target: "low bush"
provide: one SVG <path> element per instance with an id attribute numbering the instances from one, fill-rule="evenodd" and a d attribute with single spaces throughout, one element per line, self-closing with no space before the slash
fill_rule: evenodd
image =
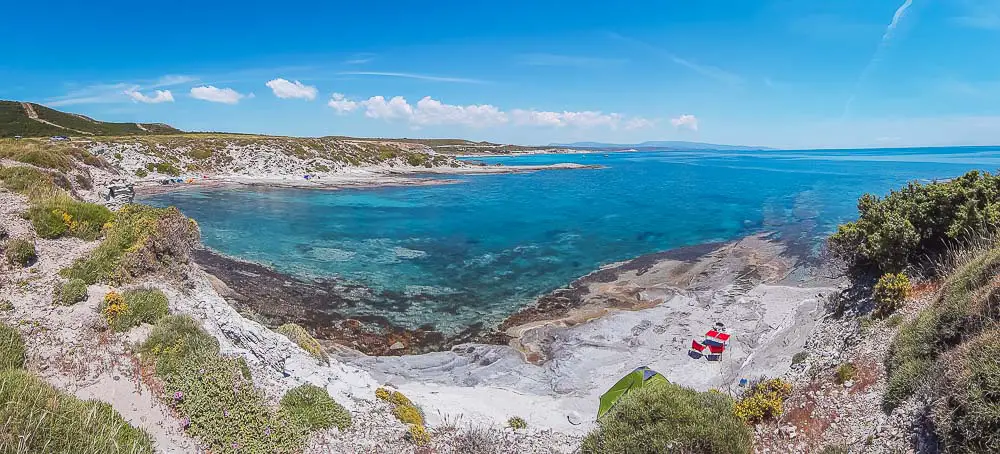
<path id="1" fill-rule="evenodd" d="M 749 424 L 753 424 L 776 419 L 783 413 L 783 407 L 784 399 L 791 395 L 792 385 L 780 379 L 763 379 L 754 383 L 749 387 L 735 404 L 734 409 L 734 414 Z"/>
<path id="2" fill-rule="evenodd" d="M 718 454 L 749 454 L 752 449 L 752 433 L 748 426 L 734 414 L 734 406 L 731 397 L 715 392 L 699 392 L 670 383 L 655 383 L 627 393 L 599 422 L 599 428 L 591 432 L 583 441 L 582 452 L 590 454 L 651 454 L 668 452 Z"/>
<path id="3" fill-rule="evenodd" d="M 143 178 L 149 175 L 149 173 L 146 169 L 142 168 L 137 168 L 134 172 L 135 175 L 140 178 Z"/>
<path id="4" fill-rule="evenodd" d="M 838 366 L 835 372 L 835 382 L 841 385 L 856 378 L 857 371 L 853 363 L 849 362 L 845 362 Z"/>
<path id="5" fill-rule="evenodd" d="M 60 273 L 65 277 L 82 279 L 89 284 L 102 282 L 117 284 L 188 261 L 188 254 L 199 238 L 197 225 L 174 208 L 155 208 L 143 205 L 127 205 L 117 212 L 114 220 L 105 230 L 105 238 L 95 250 L 85 257 L 79 259 Z"/>
<path id="6" fill-rule="evenodd" d="M 819 454 L 849 454 L 849 450 L 846 446 L 842 445 L 827 445 L 822 448 Z"/>
<path id="7" fill-rule="evenodd" d="M 187 315 L 168 315 L 163 317 L 155 324 L 148 337 L 140 347 L 140 352 L 144 360 L 154 363 L 158 375 L 169 376 L 177 371 L 186 359 L 217 356 L 219 352 L 219 343 L 216 339 L 203 330 L 199 322 Z"/>
<path id="8" fill-rule="evenodd" d="M 809 357 L 809 353 L 804 351 L 794 354 L 791 360 L 792 364 L 795 365 L 805 362 L 808 358 Z"/>
<path id="9" fill-rule="evenodd" d="M 394 416 L 400 421 L 406 424 L 424 425 L 424 420 L 419 410 L 414 405 L 399 405 L 394 408 L 393 411 Z"/>
<path id="10" fill-rule="evenodd" d="M 887 323 L 888 328 L 897 328 L 903 323 L 904 319 L 903 315 L 898 314 L 894 314 L 888 318 Z"/>
<path id="11" fill-rule="evenodd" d="M 60 391 L 36 377 L 22 370 L 0 370 L 0 421 L 4 421 L 3 429 L 0 433 L 0 452 L 69 454 L 82 453 L 109 454 L 140 454 L 153 452 L 152 440 L 146 432 L 130 425 L 108 404 L 96 401 L 83 401 Z"/>
<path id="12" fill-rule="evenodd" d="M 25 348 L 23 340 L 19 332 L 16 328 L 0 323 L 0 371 L 12 369 L 19 369 L 23 368 L 25 360 Z"/>
<path id="13" fill-rule="evenodd" d="M 309 354 L 321 361 L 325 362 L 329 362 L 329 358 L 319 342 L 313 337 L 302 327 L 293 323 L 289 323 L 283 325 L 278 328 L 278 332 L 286 336 Z"/>
<path id="14" fill-rule="evenodd" d="M 168 298 L 158 289 L 137 288 L 126 290 L 120 295 L 114 292 L 108 293 L 104 299 L 100 308 L 112 330 L 117 332 L 124 331 L 144 323 L 154 323 L 162 317 L 168 315 Z"/>
<path id="15" fill-rule="evenodd" d="M 53 299 L 54 303 L 68 306 L 87 299 L 88 294 L 87 289 L 87 284 L 83 281 L 79 279 L 70 279 L 68 281 L 57 283 L 53 291 Z"/>
<path id="16" fill-rule="evenodd" d="M 34 198 L 28 211 L 28 217 L 31 221 L 38 235 L 44 238 L 57 238 L 65 236 L 70 236 L 88 240 L 97 239 L 101 234 L 102 227 L 113 219 L 114 215 L 109 209 L 101 205 L 79 201 L 63 191 L 54 191 L 47 195 Z"/>
<path id="17" fill-rule="evenodd" d="M 516 416 L 509 418 L 507 422 L 507 426 L 514 430 L 518 430 L 527 428 L 527 423 L 523 418 Z"/>
<path id="18" fill-rule="evenodd" d="M 946 182 L 926 184 L 912 183 L 881 198 L 867 193 L 858 200 L 859 217 L 857 221 L 841 225 L 829 241 L 831 251 L 842 258 L 851 266 L 883 272 L 898 272 L 924 258 L 935 258 L 947 252 L 949 246 L 964 239 L 985 237 L 995 233 L 1000 222 L 1000 177 L 983 172 L 974 171 Z"/>
<path id="19" fill-rule="evenodd" d="M 876 303 L 875 314 L 881 317 L 885 317 L 902 308 L 906 300 L 909 296 L 911 285 L 909 278 L 904 273 L 887 273 L 880 278 L 874 287 L 873 292 L 873 297 Z"/>
<path id="20" fill-rule="evenodd" d="M 408 427 L 407 438 L 417 446 L 424 446 L 430 443 L 431 438 L 425 427 L 421 425 L 411 424 Z"/>
<path id="21" fill-rule="evenodd" d="M 326 390 L 315 385 L 305 384 L 289 390 L 281 400 L 280 405 L 282 412 L 295 420 L 300 426 L 310 430 L 326 429 L 336 426 L 339 430 L 344 430 L 351 425 L 351 415 L 345 408 L 331 398 Z"/>
<path id="22" fill-rule="evenodd" d="M 34 242 L 28 239 L 20 238 L 6 241 L 4 254 L 9 264 L 22 267 L 27 267 L 34 263 L 37 259 L 37 253 L 35 247 Z"/>
<path id="23" fill-rule="evenodd" d="M 163 377 L 166 395 L 177 409 L 189 420 L 188 432 L 200 439 L 212 453 L 269 452 L 297 452 L 301 450 L 307 432 L 306 428 L 298 426 L 295 420 L 272 411 L 267 405 L 263 395 L 254 386 L 253 382 L 244 377 L 238 361 L 232 358 L 203 356 L 186 359 L 174 373 Z"/>

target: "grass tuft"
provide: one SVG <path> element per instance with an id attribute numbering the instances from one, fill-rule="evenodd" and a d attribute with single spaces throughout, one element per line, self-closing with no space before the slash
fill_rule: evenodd
<path id="1" fill-rule="evenodd" d="M 299 425 L 309 430 L 327 429 L 335 426 L 340 430 L 344 430 L 351 425 L 351 415 L 345 408 L 331 398 L 328 392 L 324 389 L 314 385 L 305 384 L 289 390 L 281 400 L 280 407 L 284 414 L 296 420 Z"/>
<path id="2" fill-rule="evenodd" d="M 28 211 L 28 216 L 39 236 L 43 238 L 57 238 L 65 236 L 70 236 L 88 240 L 96 240 L 101 234 L 101 230 L 104 225 L 113 219 L 114 215 L 109 209 L 101 205 L 79 201 L 63 191 L 53 191 L 48 195 L 34 197 L 31 202 L 31 206 Z"/>
<path id="3" fill-rule="evenodd" d="M 34 242 L 28 239 L 19 238 L 8 240 L 5 245 L 4 254 L 9 264 L 24 267 L 31 266 L 38 258 Z"/>
<path id="4" fill-rule="evenodd" d="M 114 331 L 121 332 L 144 323 L 153 323 L 168 314 L 168 299 L 159 289 L 138 288 L 126 290 L 120 295 L 114 292 L 107 293 L 99 309 L 106 319 L 110 328 Z"/>
<path id="5" fill-rule="evenodd" d="M 312 356 L 321 361 L 329 363 L 329 358 L 319 342 L 313 337 L 301 326 L 293 323 L 288 323 L 279 327 L 277 331 L 287 337 Z"/>
<path id="6" fill-rule="evenodd" d="M 16 328 L 0 323 L 0 371 L 23 368 L 25 360 L 25 346 L 22 338 L 19 332 Z"/>
<path id="7" fill-rule="evenodd" d="M 87 284 L 83 281 L 79 279 L 70 279 L 68 281 L 57 283 L 53 291 L 53 301 L 58 304 L 68 306 L 86 300 L 88 296 L 87 288 Z"/>

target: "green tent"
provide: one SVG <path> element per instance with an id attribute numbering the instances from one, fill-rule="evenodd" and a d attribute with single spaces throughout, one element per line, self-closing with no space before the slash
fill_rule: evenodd
<path id="1" fill-rule="evenodd" d="M 618 401 L 623 396 L 633 390 L 655 383 L 666 383 L 667 379 L 657 372 L 645 366 L 641 366 L 625 376 L 600 397 L 600 404 L 598 412 L 598 419 L 610 410 Z"/>

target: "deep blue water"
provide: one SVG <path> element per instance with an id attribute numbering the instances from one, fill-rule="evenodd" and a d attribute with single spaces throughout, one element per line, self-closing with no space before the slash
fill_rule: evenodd
<path id="1" fill-rule="evenodd" d="M 206 245 L 227 254 L 269 265 L 281 271 L 300 276 L 335 276 L 375 288 L 410 294 L 416 302 L 403 311 L 385 312 L 379 306 L 359 308 L 358 312 L 381 314 L 410 327 L 429 322 L 449 332 L 479 321 L 494 322 L 537 297 L 605 264 L 680 246 L 737 238 L 754 232 L 775 230 L 802 244 L 817 247 L 838 224 L 856 217 L 855 200 L 865 192 L 884 193 L 909 181 L 950 178 L 974 169 L 992 170 L 1000 167 L 1000 148 L 945 148 L 939 149 L 728 152 L 657 152 L 509 157 L 482 159 L 491 163 L 526 164 L 573 162 L 606 166 L 598 170 L 566 170 L 519 174 L 458 177 L 463 183 L 432 186 L 331 191 L 280 189 L 258 190 L 190 190 L 157 195 L 143 201 L 156 205 L 174 205 L 199 222 Z"/>

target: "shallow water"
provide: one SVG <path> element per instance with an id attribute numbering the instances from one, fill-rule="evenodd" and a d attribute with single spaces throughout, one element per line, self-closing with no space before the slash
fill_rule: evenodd
<path id="1" fill-rule="evenodd" d="M 567 162 L 603 165 L 603 169 L 550 171 L 522 174 L 465 176 L 461 184 L 331 191 L 286 189 L 192 190 L 155 195 L 142 201 L 159 206 L 174 205 L 199 222 L 205 244 L 224 253 L 271 266 L 286 273 L 310 277 L 337 277 L 405 297 L 406 305 L 358 307 L 357 313 L 378 314 L 411 328 L 427 322 L 446 332 L 454 332 L 476 322 L 494 323 L 535 298 L 605 264 L 656 251 L 712 241 L 729 240 L 760 231 L 777 231 L 797 244 L 816 249 L 835 226 L 856 216 L 855 200 L 866 191 L 881 194 L 912 180 L 926 181 L 953 177 L 974 169 L 992 170 L 1000 166 L 1000 148 L 946 148 L 938 149 L 721 152 L 658 152 L 527 156 L 477 159 L 491 163 L 536 164 Z"/>

